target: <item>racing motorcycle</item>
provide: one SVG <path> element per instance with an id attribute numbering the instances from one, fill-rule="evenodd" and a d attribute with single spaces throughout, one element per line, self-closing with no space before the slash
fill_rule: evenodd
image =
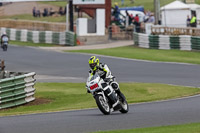
<path id="1" fill-rule="evenodd" d="M 102 79 L 100 77 L 97 73 L 93 75 L 88 77 L 86 84 L 86 88 L 88 89 L 88 93 L 89 91 L 93 96 L 96 101 L 96 103 L 99 109 L 103 114 L 108 115 L 112 112 L 116 111 L 120 111 L 122 113 L 126 113 L 129 111 L 129 107 L 124 95 L 122 93 L 123 98 L 120 97 L 115 91 L 110 84 L 106 82 Z"/>
<path id="2" fill-rule="evenodd" d="M 3 50 L 3 51 L 7 51 L 8 45 L 8 40 L 9 40 L 7 36 L 3 36 L 2 39 L 2 40 L 1 44 L 2 42 L 1 47 Z"/>

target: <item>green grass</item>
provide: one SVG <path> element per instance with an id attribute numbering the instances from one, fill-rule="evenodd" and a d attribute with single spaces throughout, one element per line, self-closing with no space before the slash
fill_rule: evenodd
<path id="1" fill-rule="evenodd" d="M 200 131 L 200 123 L 193 123 L 189 124 L 179 125 L 167 126 L 157 127 L 145 128 L 131 129 L 125 130 L 109 131 L 104 131 L 94 132 L 97 133 L 199 133 Z"/>
<path id="2" fill-rule="evenodd" d="M 36 99 L 41 98 L 45 99 L 49 99 L 51 102 L 46 104 L 34 105 L 25 106 L 21 106 L 9 109 L 1 110 L 0 111 L 0 116 L 11 115 L 26 114 L 35 113 L 48 112 L 79 109 L 90 108 L 95 108 L 97 107 L 95 101 L 92 96 L 91 94 L 86 94 L 86 92 L 85 83 L 37 83 L 36 86 Z M 121 82 L 120 87 L 122 91 L 125 95 L 129 103 L 135 103 L 152 101 L 164 99 L 169 99 L 186 96 L 192 95 L 199 94 L 200 92 L 199 88 L 195 88 L 179 86 L 174 86 L 161 84 L 139 83 L 122 83 Z"/>
<path id="3" fill-rule="evenodd" d="M 120 8 L 121 7 L 125 7 L 140 6 L 144 6 L 145 11 L 146 10 L 149 10 L 153 12 L 154 12 L 154 0 L 133 0 L 136 2 L 132 3 L 131 4 L 131 0 L 123 0 L 125 1 L 123 6 L 122 4 L 121 6 L 121 0 L 112 0 L 112 6 L 114 6 L 114 3 L 117 2 Z M 176 0 L 160 0 L 160 5 L 161 7 L 174 1 Z M 200 4 L 200 0 L 196 0 L 194 1 L 198 4 Z M 181 0 L 183 1 L 185 0 Z"/>
<path id="4" fill-rule="evenodd" d="M 73 52 L 88 53 L 94 54 L 105 55 L 111 56 L 128 58 L 133 59 L 137 59 L 154 61 L 171 62 L 189 63 L 196 64 L 200 64 L 200 53 L 198 52 L 187 51 L 175 50 L 165 50 L 149 49 L 145 49 L 132 46 L 125 46 L 127 47 L 122 47 L 106 49 L 88 50 L 73 50 L 69 52 Z"/>
<path id="5" fill-rule="evenodd" d="M 55 17 L 51 16 L 47 17 L 42 17 L 42 15 L 39 19 L 39 17 L 33 17 L 32 14 L 19 14 L 21 15 L 6 16 L 0 16 L 0 19 L 10 19 L 19 20 L 17 19 L 22 20 L 28 20 L 37 21 L 52 22 L 63 22 L 61 23 L 66 22 L 66 18 L 65 14 L 64 16 L 59 16 Z"/>
<path id="6" fill-rule="evenodd" d="M 61 7 L 65 7 L 67 3 L 65 0 L 65 2 L 61 1 L 40 1 L 42 2 L 37 2 L 39 3 L 52 5 Z"/>
<path id="7" fill-rule="evenodd" d="M 147 10 L 154 11 L 154 0 L 134 0 L 134 4 L 133 2 L 132 4 L 130 0 L 123 0 L 125 1 L 124 5 L 121 5 L 121 0 L 112 0 L 112 5 L 113 7 L 115 2 L 118 3 L 119 7 L 125 7 L 140 6 L 144 6 L 144 9 Z M 160 5 L 162 6 L 167 4 L 175 0 L 160 0 Z"/>
<path id="8" fill-rule="evenodd" d="M 65 16 L 53 17 L 44 17 L 36 18 L 31 15 L 33 14 L 20 14 L 22 15 L 6 16 L 0 16 L 0 19 L 12 19 L 29 20 L 39 21 L 54 22 L 66 22 L 66 16 L 64 15 Z M 153 7 L 154 9 L 153 2 L 155 0 L 135 0 L 135 2 L 133 3 L 130 2 L 130 0 L 125 0 L 125 4 L 123 5 L 121 5 L 121 0 L 112 0 L 112 7 L 114 7 L 114 3 L 117 2 L 120 8 L 121 7 L 125 7 L 140 6 L 144 6 L 144 9 L 147 10 L 154 11 Z M 58 2 L 39 2 L 39 3 L 52 5 L 57 6 L 61 7 L 60 6 L 64 7 L 65 6 L 67 2 L 62 1 Z M 162 6 L 167 4 L 175 0 L 160 0 L 160 5 Z M 200 4 L 200 0 L 196 0 L 196 3 L 199 4 Z M 75 13 L 74 19 L 76 20 L 77 17 Z"/>
<path id="9" fill-rule="evenodd" d="M 27 42 L 15 41 L 11 41 L 10 40 L 9 45 L 13 45 L 26 46 L 39 47 L 59 47 L 59 45 L 53 44 L 49 44 L 37 43 Z"/>
<path id="10" fill-rule="evenodd" d="M 154 6 L 153 4 L 154 0 L 133 0 L 136 2 L 132 3 L 131 4 L 131 0 L 123 0 L 125 1 L 123 6 L 122 4 L 121 6 L 121 0 L 112 0 L 112 5 L 114 8 L 114 3 L 116 3 L 117 2 L 120 8 L 121 7 L 125 7 L 140 6 L 144 6 L 144 9 L 147 10 L 154 11 Z M 41 2 L 39 3 L 54 5 L 58 6 L 62 6 L 62 7 L 66 5 L 66 2 Z M 161 7 L 171 2 L 176 1 L 174 0 L 160 0 L 160 3 Z M 196 0 L 196 3 L 199 4 L 200 4 L 200 0 Z"/>

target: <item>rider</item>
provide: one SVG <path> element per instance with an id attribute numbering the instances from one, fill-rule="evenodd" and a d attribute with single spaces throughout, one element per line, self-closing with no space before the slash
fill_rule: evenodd
<path id="1" fill-rule="evenodd" d="M 4 32 L 1 37 L 1 48 L 3 46 L 3 42 L 6 41 L 8 42 L 9 41 L 8 36 L 6 33 L 7 32 Z"/>
<path id="2" fill-rule="evenodd" d="M 110 84 L 115 91 L 122 99 L 123 100 L 125 99 L 119 88 L 119 84 L 115 81 L 115 77 L 111 75 L 111 72 L 107 65 L 105 64 L 100 63 L 98 58 L 95 56 L 91 56 L 93 57 L 90 57 L 89 61 L 89 65 L 91 69 L 90 68 L 89 75 L 90 76 L 91 76 L 95 74 L 97 72 L 100 77 L 101 78 L 106 82 Z"/>

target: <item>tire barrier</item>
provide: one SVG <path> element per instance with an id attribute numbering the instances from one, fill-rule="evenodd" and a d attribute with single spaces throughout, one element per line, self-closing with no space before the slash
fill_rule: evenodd
<path id="1" fill-rule="evenodd" d="M 23 73 L 9 72 L 5 71 L 3 77 L 5 78 L 1 79 L 0 80 L 0 109 L 3 109 L 13 107 L 27 103 L 31 102 L 31 101 L 35 100 L 34 93 L 35 95 L 35 87 L 34 89 L 35 82 L 36 80 L 34 79 L 35 73 L 36 72 L 27 73 Z"/>
<path id="2" fill-rule="evenodd" d="M 134 43 L 135 45 L 143 48 L 160 49 L 171 49 L 188 50 L 200 50 L 200 37 L 195 36 L 183 35 L 176 36 L 164 35 L 151 35 L 139 33 L 133 33 L 133 37 Z"/>
<path id="3" fill-rule="evenodd" d="M 44 31 L 33 31 L 22 29 L 24 30 L 18 29 L 4 28 L 0 28 L 0 30 L 1 34 L 5 33 L 9 36 L 10 40 L 16 41 L 14 40 L 25 42 L 41 43 L 54 44 L 64 45 L 75 46 L 76 44 L 76 37 L 75 33 L 71 32 L 62 32 Z"/>

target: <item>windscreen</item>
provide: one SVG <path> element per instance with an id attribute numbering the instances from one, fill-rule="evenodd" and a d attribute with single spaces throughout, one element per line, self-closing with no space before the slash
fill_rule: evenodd
<path id="1" fill-rule="evenodd" d="M 91 81 L 97 78 L 98 76 L 98 74 L 96 72 L 95 75 L 92 76 L 89 81 Z"/>

